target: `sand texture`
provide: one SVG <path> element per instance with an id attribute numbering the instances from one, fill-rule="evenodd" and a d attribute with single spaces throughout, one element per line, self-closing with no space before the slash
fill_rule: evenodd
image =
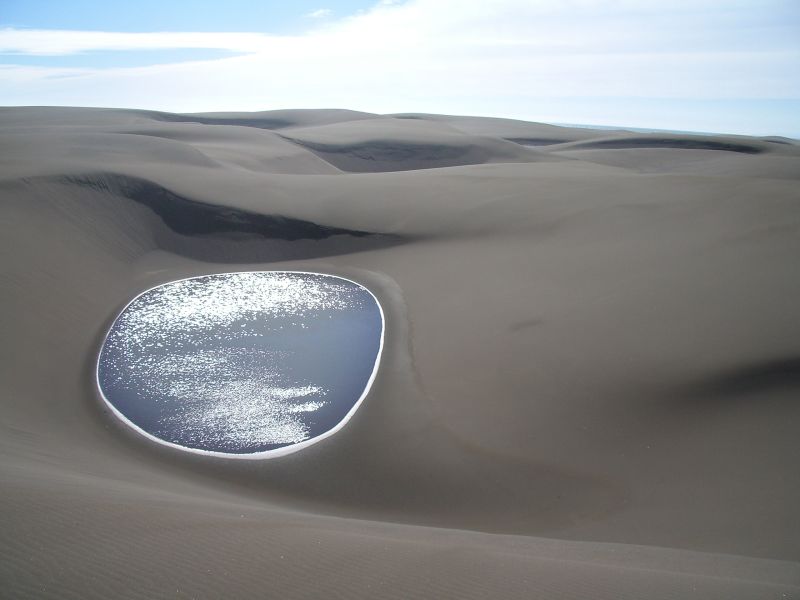
<path id="1" fill-rule="evenodd" d="M 0 283 L 2 300 L 0 382 L 0 598 L 542 598 L 547 599 L 800 598 L 800 143 L 788 139 L 598 131 L 505 120 L 416 114 L 379 115 L 337 110 L 182 115 L 132 110 L 65 108 L 1 108 L 0 113 Z M 339 433 L 298 453 L 272 460 L 238 461 L 197 456 L 153 444 L 116 421 L 98 398 L 93 371 L 101 342 L 116 313 L 144 289 L 175 279 L 225 271 L 273 269 L 329 273 L 358 281 L 376 293 L 386 313 L 386 338 L 379 374 L 362 407 Z"/>

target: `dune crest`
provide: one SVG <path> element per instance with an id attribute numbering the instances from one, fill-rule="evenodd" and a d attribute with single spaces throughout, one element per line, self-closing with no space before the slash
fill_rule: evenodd
<path id="1" fill-rule="evenodd" d="M 174 597 L 258 596 L 317 597 L 334 589 L 348 597 L 529 598 L 533 597 L 770 598 L 800 595 L 798 394 L 800 210 L 800 144 L 787 139 L 591 130 L 501 119 L 414 114 L 378 115 L 341 110 L 184 114 L 114 109 L 21 107 L 0 109 L 0 244 L 4 309 L 0 454 L 1 497 L 0 594 L 12 597 Z M 342 431 L 298 453 L 268 461 L 226 461 L 183 453 L 132 434 L 113 419 L 99 398 L 93 374 L 103 337 L 115 316 L 138 293 L 169 281 L 222 272 L 279 270 L 335 274 L 368 286 L 386 313 L 381 369 L 362 405 Z"/>

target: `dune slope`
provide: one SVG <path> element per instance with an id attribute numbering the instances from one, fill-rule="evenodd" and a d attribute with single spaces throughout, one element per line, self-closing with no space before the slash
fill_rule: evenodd
<path id="1" fill-rule="evenodd" d="M 800 598 L 800 442 L 800 320 L 796 303 L 800 293 L 800 147 L 792 140 L 590 131 L 499 119 L 322 111 L 189 115 L 105 109 L 0 108 L 0 237 L 3 301 L 0 424 L 0 596 L 11 598 L 426 597 L 449 598 Z M 121 425 L 102 407 L 93 380 L 98 348 L 112 319 L 134 295 L 159 283 L 200 274 L 247 269 L 305 270 L 343 275 L 369 286 L 386 310 L 386 347 L 377 380 L 362 407 L 341 432 L 299 453 L 265 462 L 209 459 L 155 446 Z"/>

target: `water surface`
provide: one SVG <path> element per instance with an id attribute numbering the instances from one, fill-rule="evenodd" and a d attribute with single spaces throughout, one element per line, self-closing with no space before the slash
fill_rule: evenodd
<path id="1" fill-rule="evenodd" d="M 288 453 L 328 436 L 344 425 L 366 395 L 376 372 L 382 346 L 383 315 L 376 298 L 364 287 L 347 279 L 318 273 L 276 272 L 231 273 L 203 276 L 163 284 L 136 297 L 115 320 L 103 345 L 98 362 L 97 377 L 102 397 L 121 419 L 153 440 L 195 451 L 241 457 L 265 457 Z"/>

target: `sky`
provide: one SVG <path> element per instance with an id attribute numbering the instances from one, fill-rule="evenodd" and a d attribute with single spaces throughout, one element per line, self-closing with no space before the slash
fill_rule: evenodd
<path id="1" fill-rule="evenodd" d="M 308 0 L 282 1 L 225 0 L 108 2 L 96 0 L 0 0 L 0 105 L 57 105 L 138 108 L 178 112 L 271 110 L 285 108 L 346 108 L 378 113 L 419 112 L 506 117 L 545 122 L 800 137 L 800 0 Z"/>

